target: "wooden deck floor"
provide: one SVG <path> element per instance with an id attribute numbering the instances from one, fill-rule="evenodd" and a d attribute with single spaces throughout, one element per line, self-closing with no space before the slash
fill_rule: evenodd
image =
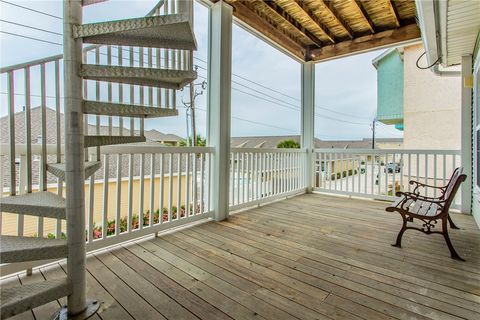
<path id="1" fill-rule="evenodd" d="M 129 244 L 90 256 L 88 260 L 88 295 L 103 302 L 100 312 L 95 319 L 258 319 L 460 319 L 480 319 L 480 234 L 471 216 L 453 215 L 453 219 L 462 229 L 452 231 L 452 241 L 467 263 L 450 260 L 448 250 L 439 234 L 427 236 L 414 231 L 407 231 L 402 249 L 390 247 L 400 226 L 400 216 L 384 212 L 386 203 L 362 200 L 354 200 L 321 195 L 303 195 L 234 215 L 227 221 L 219 223 L 211 222 L 178 232 Z M 37 270 L 31 277 L 22 276 L 11 279 L 9 283 L 20 282 L 25 283 L 64 274 L 64 266 L 57 266 Z M 64 301 L 51 303 L 19 316 L 15 319 L 47 319 Z"/>

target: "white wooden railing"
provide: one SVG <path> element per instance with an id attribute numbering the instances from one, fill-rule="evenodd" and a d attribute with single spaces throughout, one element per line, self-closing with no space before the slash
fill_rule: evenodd
<path id="1" fill-rule="evenodd" d="M 213 149 L 206 147 L 166 147 L 157 145 L 122 145 L 101 147 L 102 168 L 86 182 L 86 231 L 87 250 L 91 251 L 128 240 L 211 217 L 209 168 Z M 0 213 L 0 227 L 3 235 L 19 235 L 64 238 L 66 227 L 64 221 L 5 213 Z M 16 163 L 19 168 L 17 177 L 20 182 L 15 191 L 20 194 L 26 192 L 26 149 L 24 145 L 17 145 Z M 8 145 L 0 145 L 0 178 L 4 182 L 4 165 L 8 158 Z M 53 180 L 50 176 L 47 181 L 47 189 L 52 192 L 63 194 L 63 183 L 48 183 Z M 7 267 L 2 265 L 1 275 L 25 269 L 24 264 L 14 264 Z M 56 145 L 47 145 L 47 155 L 56 154 Z M 31 154 L 35 157 L 44 149 L 35 144 Z M 34 192 L 40 187 L 37 182 L 30 186 Z M 2 196 L 10 194 L 10 188 L 4 188 Z M 89 157 L 97 157 L 96 153 L 93 149 Z M 34 170 L 40 170 L 40 166 L 34 165 Z M 62 155 L 63 146 L 59 149 Z"/>
<path id="2" fill-rule="evenodd" d="M 460 151 L 456 150 L 399 150 L 395 149 L 387 150 L 350 149 L 316 149 L 314 186 L 316 191 L 377 199 L 392 200 L 395 196 L 395 191 L 410 191 L 414 188 L 409 184 L 409 180 L 415 180 L 432 185 L 439 186 L 445 185 L 453 171 L 461 162 Z M 453 208 L 460 208 L 461 194 L 457 194 Z M 429 196 L 438 196 L 438 191 L 431 188 Z"/>
<path id="3" fill-rule="evenodd" d="M 290 195 L 301 193 L 305 191 L 305 151 L 298 149 L 269 149 L 247 148 L 232 148 L 230 159 L 230 209 L 235 210 L 269 201 Z"/>

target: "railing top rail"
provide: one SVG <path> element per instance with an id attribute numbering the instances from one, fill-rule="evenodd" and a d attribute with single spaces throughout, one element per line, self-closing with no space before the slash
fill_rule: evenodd
<path id="1" fill-rule="evenodd" d="M 105 146 L 101 148 L 101 154 L 131 154 L 154 153 L 214 153 L 214 147 L 185 147 L 163 146 L 159 144 L 145 144 L 141 145 L 117 145 Z M 26 154 L 27 152 L 26 144 L 16 144 L 15 149 L 17 156 Z M 57 153 L 57 144 L 46 144 L 46 151 L 48 155 L 55 154 Z M 0 156 L 9 156 L 9 144 L 0 144 Z M 40 155 L 42 151 L 42 144 L 32 144 L 32 155 Z M 90 153 L 95 154 L 95 148 L 90 148 Z M 64 145 L 61 145 L 61 152 L 63 155 Z"/>
<path id="2" fill-rule="evenodd" d="M 402 154 L 429 154 L 436 155 L 434 154 L 441 155 L 460 155 L 460 150 L 443 150 L 413 149 L 347 149 L 325 148 L 314 149 L 315 152 L 320 153 L 333 153 L 356 154 L 389 154 L 393 153 Z"/>
<path id="3" fill-rule="evenodd" d="M 157 144 L 134 145 L 128 144 L 130 145 L 118 145 L 104 146 L 100 149 L 102 154 L 131 154 L 154 153 L 166 153 L 164 154 L 173 153 L 214 153 L 214 147 L 184 147 L 164 146 Z"/>
<path id="4" fill-rule="evenodd" d="M 290 148 L 292 149 L 282 148 L 267 148 L 269 149 L 261 148 L 244 148 L 239 147 L 235 148 L 231 148 L 231 152 L 236 153 L 305 153 L 307 149 L 298 149 Z"/>
<path id="5" fill-rule="evenodd" d="M 22 63 L 1 68 L 0 69 L 0 74 L 6 73 L 12 71 L 20 70 L 28 67 L 32 67 L 43 64 L 52 62 L 63 59 L 63 54 L 59 54 L 57 55 L 51 56 L 34 60 L 29 61 Z M 90 45 L 83 48 L 83 52 L 87 52 L 93 50 L 98 47 L 100 47 L 103 45 Z"/>

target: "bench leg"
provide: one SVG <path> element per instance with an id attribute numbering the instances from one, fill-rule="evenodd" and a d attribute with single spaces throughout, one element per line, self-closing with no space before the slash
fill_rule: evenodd
<path id="1" fill-rule="evenodd" d="M 450 228 L 455 229 L 460 229 L 460 228 L 456 226 L 450 216 L 448 214 L 448 220 L 450 227 Z"/>
<path id="2" fill-rule="evenodd" d="M 442 233 L 444 237 L 451 254 L 451 258 L 456 260 L 465 261 L 465 260 L 460 257 L 454 248 L 452 243 L 449 237 L 448 231 L 447 220 L 448 219 L 444 218 L 442 220 L 442 229 L 443 227 Z"/>
<path id="3" fill-rule="evenodd" d="M 401 217 L 402 216 L 403 223 L 402 227 L 397 236 L 396 243 L 394 244 L 392 244 L 392 246 L 401 248 L 401 243 L 402 237 L 404 233 L 407 229 L 407 218 L 402 213 Z"/>

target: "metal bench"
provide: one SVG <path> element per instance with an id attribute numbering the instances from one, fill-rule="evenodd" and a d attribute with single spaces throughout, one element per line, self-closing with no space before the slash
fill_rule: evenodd
<path id="1" fill-rule="evenodd" d="M 396 242 L 393 246 L 400 247 L 403 234 L 407 230 L 412 229 L 420 231 L 426 234 L 433 234 L 435 233 L 443 235 L 453 259 L 464 261 L 455 250 L 451 242 L 448 232 L 448 222 L 452 228 L 457 228 L 449 216 L 449 208 L 462 182 L 466 180 L 466 175 L 462 173 L 462 168 L 457 168 L 454 172 L 448 184 L 443 187 L 430 186 L 416 181 L 411 181 L 410 184 L 415 184 L 416 186 L 413 192 L 397 192 L 398 199 L 385 210 L 389 212 L 397 212 L 402 216 L 403 224 L 401 229 L 398 234 Z M 430 197 L 420 194 L 420 188 L 439 188 L 441 193 L 440 197 Z M 421 228 L 411 226 L 407 226 L 408 222 L 413 222 L 414 219 L 419 219 L 423 223 Z M 439 221 L 441 221 L 442 231 L 437 231 L 433 230 Z"/>

